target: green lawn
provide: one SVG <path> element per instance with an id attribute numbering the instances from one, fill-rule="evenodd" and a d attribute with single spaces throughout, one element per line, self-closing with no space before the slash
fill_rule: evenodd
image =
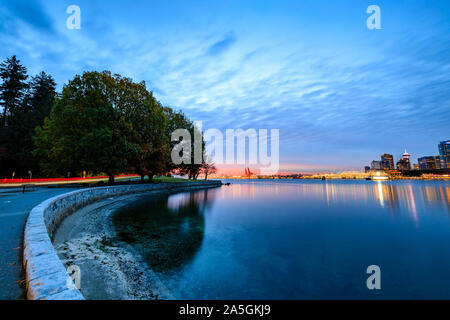
<path id="1" fill-rule="evenodd" d="M 154 177 L 154 180 L 160 182 L 164 182 L 168 183 L 173 182 L 191 182 L 196 180 L 190 180 L 181 178 L 167 177 Z"/>
<path id="2" fill-rule="evenodd" d="M 190 182 L 201 181 L 205 181 L 204 179 L 192 180 L 180 178 L 166 177 L 154 177 L 153 180 L 161 182 Z"/>

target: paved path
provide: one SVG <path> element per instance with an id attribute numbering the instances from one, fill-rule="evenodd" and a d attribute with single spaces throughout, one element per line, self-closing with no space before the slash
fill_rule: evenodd
<path id="1" fill-rule="evenodd" d="M 62 179 L 58 181 L 36 182 L 29 182 L 25 178 L 22 183 L 3 183 L 1 178 L 0 181 L 0 188 L 12 188 L 21 187 L 24 185 L 31 184 L 36 186 L 63 185 L 70 185 L 88 183 L 94 183 L 102 181 L 107 182 L 108 178 L 88 178 L 81 180 L 66 180 Z M 124 176 L 116 177 L 114 181 L 118 182 L 126 180 L 140 180 L 140 177 L 136 177 L 136 175 L 132 175 L 128 176 Z"/>
<path id="2" fill-rule="evenodd" d="M 64 193 L 76 190 L 73 188 L 54 188 L 40 187 L 33 191 L 28 191 L 23 194 L 20 188 L 0 189 L 0 299 L 20 299 L 24 287 L 16 282 L 24 279 L 24 275 L 22 265 L 22 241 L 24 225 L 29 212 L 32 208 L 48 198 Z"/>

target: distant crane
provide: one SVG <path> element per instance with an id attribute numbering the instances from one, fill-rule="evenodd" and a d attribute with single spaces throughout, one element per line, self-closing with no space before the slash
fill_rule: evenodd
<path id="1" fill-rule="evenodd" d="M 249 168 L 245 168 L 245 176 L 246 178 L 250 178 L 254 173 L 250 171 L 250 170 Z"/>

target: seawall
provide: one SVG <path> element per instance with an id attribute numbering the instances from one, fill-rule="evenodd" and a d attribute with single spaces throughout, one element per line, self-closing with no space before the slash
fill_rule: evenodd
<path id="1" fill-rule="evenodd" d="M 84 189 L 71 192 L 48 199 L 32 209 L 29 215 L 25 227 L 24 238 L 23 262 L 26 275 L 27 298 L 33 300 L 84 300 L 82 293 L 76 289 L 64 266 L 57 255 L 52 244 L 52 236 L 64 218 L 76 211 L 98 200 L 116 196 L 143 192 L 164 190 L 181 191 L 194 189 L 216 187 L 221 185 L 221 181 L 198 181 L 192 182 L 149 184 L 112 186 Z"/>

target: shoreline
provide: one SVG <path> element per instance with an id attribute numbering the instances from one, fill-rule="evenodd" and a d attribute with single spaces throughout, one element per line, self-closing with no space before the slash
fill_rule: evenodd
<path id="1" fill-rule="evenodd" d="M 187 190 L 164 190 L 157 192 L 153 191 L 144 193 L 120 196 L 109 198 L 96 202 L 81 209 L 64 219 L 55 234 L 53 245 L 60 260 L 66 268 L 75 265 L 79 267 L 81 272 L 81 286 L 80 291 L 87 300 L 170 300 L 175 299 L 161 282 L 156 274 L 132 246 L 118 239 L 113 223 L 113 216 L 118 209 L 144 196 L 155 197 L 183 192 Z"/>

